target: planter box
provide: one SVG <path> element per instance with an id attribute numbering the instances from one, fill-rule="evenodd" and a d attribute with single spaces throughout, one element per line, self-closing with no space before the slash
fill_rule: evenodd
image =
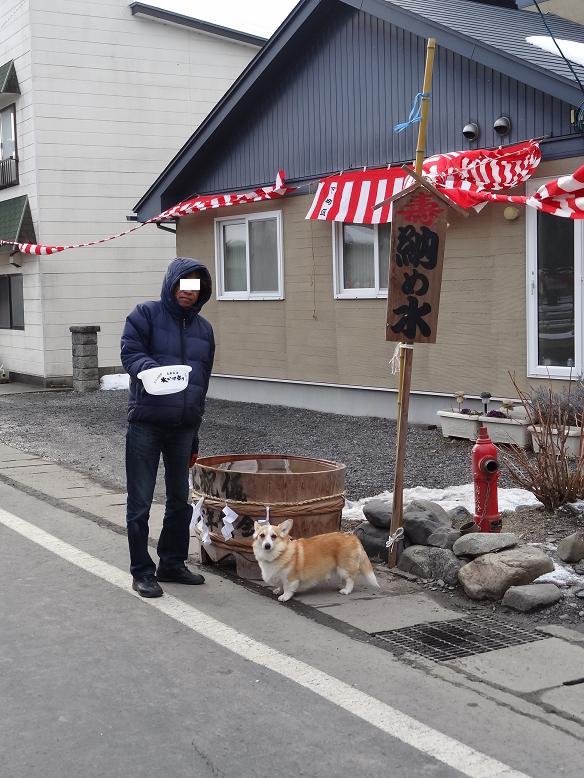
<path id="1" fill-rule="evenodd" d="M 486 426 L 489 436 L 493 443 L 504 444 L 512 444 L 524 448 L 528 448 L 530 443 L 530 433 L 529 420 L 526 418 L 501 418 L 485 416 L 479 416 L 480 422 Z"/>
<path id="2" fill-rule="evenodd" d="M 467 415 L 452 411 L 438 411 L 437 413 L 441 421 L 442 433 L 444 437 L 451 437 L 462 438 L 476 441 L 481 424 L 479 415 Z"/>
<path id="3" fill-rule="evenodd" d="M 580 449 L 581 427 L 568 427 L 568 436 L 566 440 L 565 449 L 567 456 L 573 458 L 578 458 Z M 529 428 L 532 440 L 532 445 L 534 452 L 538 452 L 540 448 L 537 438 L 534 434 L 534 430 L 541 431 L 541 427 L 538 426 Z M 557 440 L 557 434 L 551 434 L 555 445 Z"/>

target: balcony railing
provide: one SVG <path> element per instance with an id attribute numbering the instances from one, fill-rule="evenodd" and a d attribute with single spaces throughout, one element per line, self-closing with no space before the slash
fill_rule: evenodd
<path id="1" fill-rule="evenodd" d="M 15 158 L 0 159 L 0 190 L 8 187 L 17 185 L 19 180 L 18 177 L 18 160 Z"/>

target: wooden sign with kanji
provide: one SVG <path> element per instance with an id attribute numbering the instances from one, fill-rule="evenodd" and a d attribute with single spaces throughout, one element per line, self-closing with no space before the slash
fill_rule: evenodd
<path id="1" fill-rule="evenodd" d="M 393 199 L 393 207 L 386 330 L 386 340 L 413 343 L 435 343 L 436 339 L 446 231 L 449 204 L 424 186 L 417 185 Z"/>

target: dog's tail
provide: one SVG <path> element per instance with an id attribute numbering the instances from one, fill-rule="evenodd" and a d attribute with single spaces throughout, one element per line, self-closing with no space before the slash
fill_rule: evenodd
<path id="1" fill-rule="evenodd" d="M 360 574 L 364 577 L 368 584 L 370 586 L 374 588 L 380 588 L 379 584 L 374 573 L 371 563 L 363 547 L 361 545 L 361 555 L 359 569 Z"/>

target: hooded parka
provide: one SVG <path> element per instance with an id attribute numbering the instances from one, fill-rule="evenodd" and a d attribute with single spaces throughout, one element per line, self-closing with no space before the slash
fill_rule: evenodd
<path id="1" fill-rule="evenodd" d="M 121 362 L 131 378 L 128 407 L 128 420 L 198 428 L 204 409 L 206 395 L 213 364 L 215 348 L 213 331 L 209 322 L 200 315 L 201 308 L 211 298 L 212 286 L 211 276 L 204 264 L 189 258 L 176 258 L 169 265 L 163 282 L 160 300 L 139 303 L 127 317 L 121 341 Z M 182 364 L 192 367 L 187 388 L 180 393 L 158 396 L 148 394 L 136 374 L 146 369 L 172 364 Z M 189 308 L 182 308 L 175 299 L 174 290 L 180 279 L 194 272 L 200 273 L 201 285 L 198 301 Z"/>

